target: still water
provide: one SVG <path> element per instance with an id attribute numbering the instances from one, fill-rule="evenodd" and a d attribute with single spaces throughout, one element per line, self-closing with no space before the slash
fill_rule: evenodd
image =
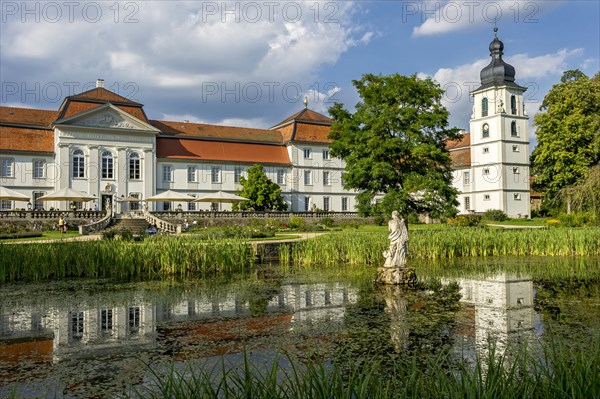
<path id="1" fill-rule="evenodd" d="M 0 396 L 78 398 L 118 396 L 133 384 L 144 383 L 149 366 L 200 359 L 211 363 L 224 356 L 231 362 L 241 361 L 241 353 L 247 353 L 251 360 L 269 362 L 275 352 L 291 353 L 300 358 L 330 359 L 341 356 L 368 358 L 408 352 L 420 355 L 434 355 L 443 349 L 460 359 L 486 355 L 489 339 L 495 341 L 497 352 L 502 353 L 513 343 L 540 340 L 549 330 L 566 331 L 570 339 L 600 332 L 600 290 L 598 283 L 599 259 L 588 259 L 581 268 L 593 271 L 576 276 L 549 277 L 542 272 L 545 260 L 538 260 L 535 268 L 493 268 L 485 273 L 454 265 L 451 273 L 418 271 L 420 279 L 429 281 L 416 289 L 375 286 L 371 281 L 374 273 L 364 268 L 332 272 L 282 272 L 275 267 L 265 268 L 255 273 L 219 281 L 154 282 L 118 283 L 103 281 L 69 281 L 54 283 L 5 285 L 0 287 Z M 547 265 L 556 268 L 556 259 Z"/>

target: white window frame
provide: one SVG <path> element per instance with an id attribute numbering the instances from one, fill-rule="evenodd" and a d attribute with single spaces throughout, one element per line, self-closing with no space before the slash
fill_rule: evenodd
<path id="1" fill-rule="evenodd" d="M 490 169 L 488 168 L 484 168 L 483 171 L 483 175 L 490 175 Z"/>
<path id="2" fill-rule="evenodd" d="M 0 210 L 4 211 L 8 211 L 13 209 L 12 202 L 14 201 L 8 200 L 0 200 Z"/>
<path id="3" fill-rule="evenodd" d="M 348 210 L 348 197 L 342 197 L 341 200 L 341 209 L 343 212 L 347 212 Z"/>
<path id="4" fill-rule="evenodd" d="M 14 178 L 15 176 L 15 162 L 14 158 L 2 157 L 4 158 L 0 158 L 0 177 L 5 178 Z"/>
<path id="5" fill-rule="evenodd" d="M 483 147 L 483 152 L 484 154 L 488 154 L 489 152 L 489 147 Z"/>
<path id="6" fill-rule="evenodd" d="M 518 152 L 516 153 L 520 152 L 520 149 L 518 145 L 513 145 L 512 147 L 512 151 L 514 152 Z"/>
<path id="7" fill-rule="evenodd" d="M 464 198 L 464 209 L 467 211 L 471 210 L 470 198 L 471 197 L 467 196 L 465 197 Z"/>
<path id="8" fill-rule="evenodd" d="M 520 174 L 520 168 L 518 167 L 514 167 L 512 168 L 513 174 L 516 174 L 514 175 L 519 174 Z"/>
<path id="9" fill-rule="evenodd" d="M 111 151 L 106 150 L 102 152 L 101 159 L 101 175 L 103 180 L 114 180 L 114 156 Z"/>
<path id="10" fill-rule="evenodd" d="M 304 185 L 308 186 L 312 186 L 313 182 L 312 175 L 312 171 L 310 170 L 305 170 L 304 173 Z"/>
<path id="11" fill-rule="evenodd" d="M 141 209 L 141 207 L 140 202 L 139 202 L 134 201 L 129 203 L 129 209 L 133 211 L 136 211 Z M 132 192 L 128 194 L 131 197 L 138 198 L 138 199 L 142 198 L 142 193 L 136 192 Z"/>
<path id="12" fill-rule="evenodd" d="M 44 203 L 41 201 L 37 201 L 37 197 L 38 198 L 46 194 L 45 192 L 41 191 L 36 191 L 32 192 L 32 199 L 33 209 L 42 210 L 44 207 Z"/>
<path id="13" fill-rule="evenodd" d="M 240 184 L 241 182 L 241 178 L 243 173 L 243 169 L 239 167 L 236 167 L 234 170 L 234 183 L 236 184 Z"/>
<path id="14" fill-rule="evenodd" d="M 128 176 L 130 180 L 141 180 L 141 159 L 140 155 L 136 152 L 129 153 L 128 172 Z"/>
<path id="15" fill-rule="evenodd" d="M 218 184 L 222 183 L 222 172 L 221 167 L 217 166 L 212 166 L 211 169 L 211 183 L 214 184 Z"/>
<path id="16" fill-rule="evenodd" d="M 198 178 L 197 175 L 198 175 L 196 166 L 190 165 L 192 166 L 187 166 L 187 182 L 190 183 L 196 183 L 198 182 Z"/>
<path id="17" fill-rule="evenodd" d="M 285 170 L 281 169 L 280 169 L 278 170 L 277 171 L 277 184 L 280 185 L 285 185 L 286 183 L 286 178 L 285 180 L 286 174 Z"/>
<path id="18" fill-rule="evenodd" d="M 325 160 L 329 160 L 331 159 L 330 154 L 328 149 L 324 149 L 323 152 L 323 159 Z"/>
<path id="19" fill-rule="evenodd" d="M 484 196 L 483 200 L 486 201 L 490 201 L 491 199 L 490 195 L 488 194 L 484 194 Z"/>
<path id="20" fill-rule="evenodd" d="M 329 171 L 323 171 L 323 185 L 326 186 L 331 186 L 331 172 Z"/>
<path id="21" fill-rule="evenodd" d="M 309 196 L 304 196 L 304 208 L 305 212 L 306 212 L 310 211 L 311 199 L 311 197 Z"/>
<path id="22" fill-rule="evenodd" d="M 464 171 L 463 178 L 463 185 L 470 185 L 470 179 L 471 181 L 470 175 L 470 171 Z"/>
<path id="23" fill-rule="evenodd" d="M 310 148 L 305 148 L 303 149 L 304 155 L 304 159 L 312 159 L 312 149 Z"/>
<path id="24" fill-rule="evenodd" d="M 74 149 L 72 156 L 72 174 L 74 179 L 84 179 L 86 176 L 86 167 L 85 152 L 81 149 Z"/>
<path id="25" fill-rule="evenodd" d="M 171 165 L 162 165 L 162 181 L 165 182 L 173 182 L 173 166 Z"/>
<path id="26" fill-rule="evenodd" d="M 517 201 L 521 201 L 522 198 L 520 193 L 513 193 L 513 200 Z"/>
<path id="27" fill-rule="evenodd" d="M 331 198 L 327 196 L 323 197 L 323 210 L 327 212 L 329 212 L 331 209 Z"/>
<path id="28" fill-rule="evenodd" d="M 46 178 L 46 161 L 43 159 L 33 159 L 32 162 L 32 175 L 34 179 L 42 179 Z"/>

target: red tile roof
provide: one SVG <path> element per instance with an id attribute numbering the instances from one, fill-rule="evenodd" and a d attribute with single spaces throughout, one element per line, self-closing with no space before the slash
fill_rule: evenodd
<path id="1" fill-rule="evenodd" d="M 283 144 L 283 140 L 281 132 L 274 130 L 269 130 L 239 127 L 234 127 L 183 122 L 163 121 L 153 120 L 149 122 L 155 127 L 161 131 L 162 136 L 199 138 L 207 140 L 232 141 L 277 144 Z"/>
<path id="2" fill-rule="evenodd" d="M 471 165 L 471 152 L 469 148 L 461 149 L 450 152 L 450 157 L 452 161 L 452 166 L 457 167 L 463 167 Z"/>
<path id="3" fill-rule="evenodd" d="M 9 151 L 45 152 L 50 153 L 54 152 L 54 134 L 52 130 L 42 129 L 34 129 L 18 127 L 0 126 L 0 150 Z"/>
<path id="4" fill-rule="evenodd" d="M 217 161 L 274 164 L 289 165 L 291 164 L 286 147 L 282 145 L 255 144 L 193 139 L 163 138 L 157 137 L 157 158 L 170 159 L 188 159 L 210 161 Z"/>
<path id="5" fill-rule="evenodd" d="M 70 100 L 64 105 L 62 116 L 61 114 L 61 119 L 70 117 L 89 110 L 103 106 L 103 103 L 76 101 Z M 138 107 L 122 105 L 116 105 L 114 106 L 129 114 L 149 124 L 149 122 L 142 108 Z"/>
<path id="6" fill-rule="evenodd" d="M 328 144 L 332 142 L 332 140 L 328 138 L 330 131 L 331 127 L 327 125 L 320 125 L 301 123 L 296 123 L 296 130 L 295 134 L 293 138 L 294 141 L 305 142 L 324 143 Z"/>
<path id="7" fill-rule="evenodd" d="M 460 139 L 452 141 L 450 141 L 446 143 L 446 147 L 449 151 L 450 150 L 467 147 L 471 146 L 470 141 L 470 133 L 464 133 Z"/>
<path id="8" fill-rule="evenodd" d="M 32 109 L 1 106 L 0 109 L 0 124 L 5 124 L 28 125 L 43 127 L 49 127 L 58 117 L 59 112 L 50 110 Z"/>
<path id="9" fill-rule="evenodd" d="M 136 106 L 142 106 L 142 104 L 135 102 L 117 94 L 108 90 L 104 88 L 95 88 L 85 92 L 75 95 L 67 97 L 67 99 L 84 100 L 90 100 L 100 102 L 108 102 L 115 103 L 128 104 Z"/>
<path id="10" fill-rule="evenodd" d="M 327 124 L 331 125 L 334 121 L 332 119 L 307 108 L 306 108 L 291 116 L 285 120 L 279 123 L 272 127 L 272 129 L 280 127 L 293 122 L 303 122 L 312 123 Z"/>

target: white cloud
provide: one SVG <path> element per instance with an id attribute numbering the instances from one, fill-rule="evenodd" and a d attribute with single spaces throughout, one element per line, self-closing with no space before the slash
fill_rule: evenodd
<path id="1" fill-rule="evenodd" d="M 469 29 L 477 26 L 493 24 L 495 22 L 533 23 L 537 21 L 541 13 L 547 9 L 559 5 L 561 1 L 502 0 L 486 1 L 464 1 L 446 0 L 441 1 L 407 2 L 403 9 L 405 19 L 421 17 L 422 23 L 413 29 L 413 36 L 424 36 L 441 34 Z"/>
<path id="2" fill-rule="evenodd" d="M 309 108 L 324 115 L 328 115 L 328 109 L 333 105 L 336 100 L 336 95 L 342 91 L 341 87 L 335 86 L 325 92 L 321 92 L 317 90 L 311 89 L 307 90 L 304 96 L 308 101 Z"/>
<path id="3" fill-rule="evenodd" d="M 530 116 L 530 123 L 534 122 L 533 117 L 538 111 L 546 92 L 551 86 L 561 76 L 563 71 L 577 64 L 583 53 L 582 49 L 561 49 L 554 53 L 533 57 L 526 54 L 520 54 L 505 58 L 506 62 L 514 66 L 516 70 L 516 80 L 520 85 L 528 88 L 525 97 L 526 110 Z M 439 83 L 445 91 L 442 101 L 444 106 L 451 112 L 450 124 L 468 130 L 469 119 L 472 112 L 472 100 L 469 93 L 480 85 L 480 72 L 489 62 L 489 58 L 479 60 L 452 68 L 440 68 L 432 76 L 420 72 L 419 77 L 430 76 Z"/>

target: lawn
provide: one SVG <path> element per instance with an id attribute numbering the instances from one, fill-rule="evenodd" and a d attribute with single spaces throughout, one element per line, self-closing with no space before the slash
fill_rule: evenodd
<path id="1" fill-rule="evenodd" d="M 41 237 L 29 237 L 14 239 L 8 239 L 0 240 L 0 243 L 19 242 L 37 241 L 44 240 L 54 240 L 59 239 L 70 238 L 79 236 L 79 231 L 68 231 L 63 234 L 57 231 L 51 230 L 53 231 L 47 231 L 43 232 Z"/>

